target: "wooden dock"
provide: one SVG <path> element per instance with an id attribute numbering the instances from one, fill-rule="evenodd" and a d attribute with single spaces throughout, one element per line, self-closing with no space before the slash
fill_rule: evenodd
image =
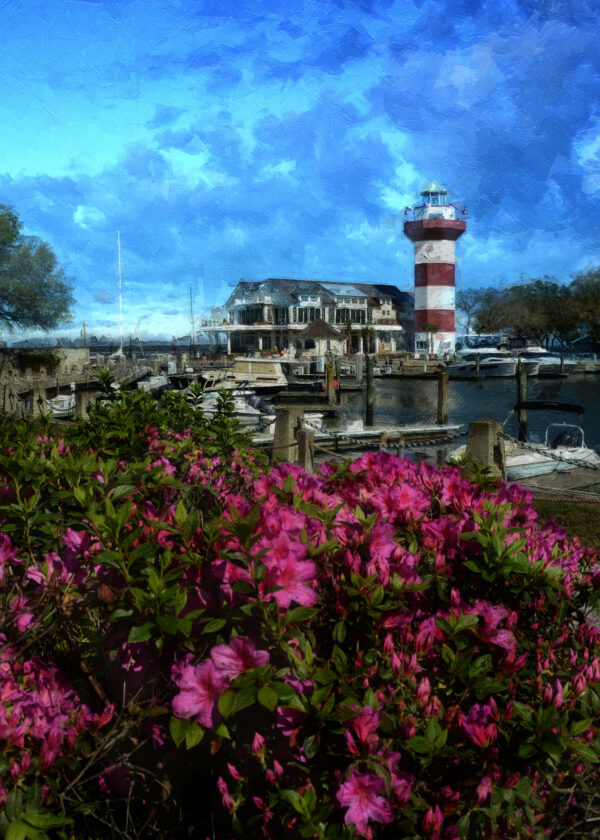
<path id="1" fill-rule="evenodd" d="M 408 444 L 422 445 L 426 442 L 433 441 L 442 444 L 447 442 L 464 429 L 460 424 L 413 424 L 411 425 L 369 426 L 361 428 L 349 428 L 314 430 L 314 441 L 320 445 L 330 445 L 334 451 L 351 450 L 358 450 L 362 448 L 371 448 L 375 445 L 386 447 L 402 447 Z M 253 439 L 255 445 L 261 448 L 267 448 L 273 445 L 273 435 L 257 435 Z"/>

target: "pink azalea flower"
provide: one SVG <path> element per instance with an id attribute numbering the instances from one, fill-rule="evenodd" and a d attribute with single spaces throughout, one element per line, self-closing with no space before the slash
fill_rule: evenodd
<path id="1" fill-rule="evenodd" d="M 222 675 L 215 667 L 213 662 L 206 661 L 196 666 L 187 663 L 182 666 L 177 665 L 173 667 L 172 676 L 173 680 L 180 689 L 180 693 L 175 696 L 172 701 L 173 712 L 176 717 L 185 718 L 197 717 L 200 723 L 204 726 L 210 727 L 215 725 L 219 719 L 219 715 L 217 706 L 219 697 L 225 687 L 225 682 Z"/>
<path id="2" fill-rule="evenodd" d="M 487 775 L 482 778 L 476 790 L 477 803 L 481 804 L 486 801 L 492 792 L 492 781 L 491 776 Z"/>
<path id="3" fill-rule="evenodd" d="M 234 637 L 229 645 L 218 645 L 212 648 L 210 655 L 217 672 L 231 681 L 244 672 L 253 668 L 261 667 L 267 664 L 269 660 L 269 655 L 267 651 L 257 651 L 252 641 L 243 637 Z"/>
<path id="4" fill-rule="evenodd" d="M 389 823 L 393 821 L 393 812 L 390 803 L 381 795 L 385 789 L 385 783 L 383 779 L 371 773 L 359 773 L 353 769 L 349 779 L 342 784 L 336 795 L 341 805 L 348 808 L 344 818 L 345 825 L 354 825 L 357 833 L 361 836 L 369 838 L 373 835 L 368 824 L 370 820 L 381 823 Z"/>

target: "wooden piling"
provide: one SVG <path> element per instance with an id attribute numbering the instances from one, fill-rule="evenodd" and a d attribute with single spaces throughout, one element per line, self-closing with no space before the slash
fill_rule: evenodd
<path id="1" fill-rule="evenodd" d="M 440 425 L 444 425 L 448 423 L 448 401 L 449 379 L 449 374 L 444 371 L 438 374 L 438 393 L 437 416 L 437 423 Z"/>
<path id="2" fill-rule="evenodd" d="M 363 353 L 357 353 L 354 358 L 355 358 L 355 369 L 356 385 L 362 385 L 363 381 Z"/>
<path id="3" fill-rule="evenodd" d="M 374 358 L 367 354 L 366 361 L 366 387 L 367 391 L 366 400 L 366 419 L 365 426 L 373 426 L 374 383 Z"/>
<path id="4" fill-rule="evenodd" d="M 335 402 L 334 375 L 334 370 L 332 364 L 328 362 L 325 365 L 326 391 L 327 395 L 327 400 L 328 404 L 333 405 Z"/>
<path id="5" fill-rule="evenodd" d="M 314 431 L 310 429 L 300 429 L 298 433 L 298 457 L 297 462 L 307 473 L 314 473 Z"/>
<path id="6" fill-rule="evenodd" d="M 486 419 L 470 422 L 466 447 L 466 453 L 481 462 L 482 466 L 489 468 L 492 475 L 506 479 L 506 460 L 504 442 L 502 435 L 503 429 L 502 422 Z"/>
<path id="7" fill-rule="evenodd" d="M 288 406 L 288 407 L 275 407 L 276 417 L 273 444 L 273 460 L 296 462 L 298 457 L 298 445 L 296 437 L 296 430 L 304 415 L 304 409 Z"/>
<path id="8" fill-rule="evenodd" d="M 476 364 L 476 376 L 479 377 L 480 375 L 480 364 L 481 358 L 479 354 L 477 354 L 475 362 Z"/>
<path id="9" fill-rule="evenodd" d="M 518 372 L 517 381 L 517 401 L 519 404 L 527 402 L 527 382 L 528 376 L 525 368 L 521 368 Z M 518 413 L 518 441 L 527 441 L 527 410 L 519 408 Z"/>

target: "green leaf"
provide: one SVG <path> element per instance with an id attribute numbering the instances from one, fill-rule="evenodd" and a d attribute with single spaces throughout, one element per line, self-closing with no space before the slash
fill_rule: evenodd
<path id="1" fill-rule="evenodd" d="M 274 710 L 279 700 L 277 692 L 272 689 L 269 685 L 264 685 L 259 688 L 257 695 L 258 702 L 270 711 Z"/>
<path id="2" fill-rule="evenodd" d="M 213 633 L 217 632 L 224 627 L 226 623 L 226 619 L 212 619 L 205 624 L 203 630 L 204 633 Z"/>
<path id="3" fill-rule="evenodd" d="M 339 675 L 341 675 L 345 673 L 347 669 L 347 658 L 345 654 L 338 645 L 335 645 L 333 651 L 332 656 L 335 667 Z"/>
<path id="4" fill-rule="evenodd" d="M 415 752 L 423 754 L 430 754 L 433 750 L 433 746 L 431 742 L 426 738 L 422 736 L 417 735 L 409 739 L 407 743 L 408 747 L 414 750 Z"/>
<path id="5" fill-rule="evenodd" d="M 18 819 L 10 823 L 6 832 L 5 840 L 24 840 L 27 835 L 27 825 L 22 819 Z"/>
<path id="6" fill-rule="evenodd" d="M 479 616 L 470 614 L 468 615 L 463 614 L 459 618 L 455 626 L 454 630 L 455 634 L 464 630 L 477 625 L 479 621 Z"/>
<path id="7" fill-rule="evenodd" d="M 297 791 L 287 789 L 280 791 L 280 795 L 290 803 L 296 811 L 298 813 L 302 815 L 306 815 L 306 807 L 302 797 Z"/>
<path id="8" fill-rule="evenodd" d="M 592 763 L 598 763 L 599 759 L 596 751 L 592 748 L 577 741 L 573 741 L 570 745 L 577 753 L 587 760 Z"/>
<path id="9" fill-rule="evenodd" d="M 142 625 L 131 628 L 127 641 L 129 643 L 143 642 L 148 640 L 151 636 L 154 625 L 152 622 L 147 622 Z"/>
<path id="10" fill-rule="evenodd" d="M 174 742 L 178 748 L 185 738 L 189 724 L 189 720 L 171 717 L 169 724 L 169 730 Z"/>
<path id="11" fill-rule="evenodd" d="M 558 758 L 564 750 L 565 746 L 561 737 L 554 733 L 546 732 L 540 742 L 541 749 L 553 758 Z"/>
<path id="12" fill-rule="evenodd" d="M 233 703 L 232 712 L 234 714 L 253 704 L 256 699 L 256 688 L 253 686 L 249 686 L 236 693 Z"/>
<path id="13" fill-rule="evenodd" d="M 185 735 L 186 749 L 190 749 L 197 745 L 201 741 L 204 736 L 204 730 L 196 721 L 191 721 Z"/>
<path id="14" fill-rule="evenodd" d="M 344 621 L 338 621 L 335 625 L 333 629 L 333 639 L 337 642 L 341 644 L 346 637 L 346 625 Z"/>
<path id="15" fill-rule="evenodd" d="M 226 689 L 220 696 L 218 702 L 218 707 L 219 711 L 224 718 L 228 718 L 232 713 L 234 700 L 237 693 L 232 689 Z"/>

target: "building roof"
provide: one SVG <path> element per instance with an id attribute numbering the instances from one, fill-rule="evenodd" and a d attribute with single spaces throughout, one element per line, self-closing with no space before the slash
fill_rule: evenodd
<path id="1" fill-rule="evenodd" d="M 433 180 L 421 191 L 421 195 L 435 192 L 440 193 L 447 193 L 447 189 L 437 181 Z"/>
<path id="2" fill-rule="evenodd" d="M 372 284 L 360 283 L 355 285 L 367 295 L 374 298 L 389 297 L 398 305 L 413 305 L 413 301 L 410 293 L 402 291 L 393 285 L 387 284 Z"/>
<path id="3" fill-rule="evenodd" d="M 322 319 L 319 318 L 314 321 L 303 330 L 297 333 L 296 336 L 303 339 L 312 338 L 334 338 L 339 339 L 343 337 L 343 334 L 334 328 Z"/>
<path id="4" fill-rule="evenodd" d="M 361 297 L 367 296 L 361 290 L 358 284 L 343 282 L 321 282 L 321 286 L 335 295 Z"/>

